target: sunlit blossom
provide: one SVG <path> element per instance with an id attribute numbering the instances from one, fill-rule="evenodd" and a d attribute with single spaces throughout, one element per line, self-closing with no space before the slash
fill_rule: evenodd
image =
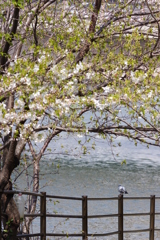
<path id="1" fill-rule="evenodd" d="M 23 100 L 22 99 L 18 99 L 16 103 L 16 105 L 20 107 L 24 107 L 25 104 Z"/>
<path id="2" fill-rule="evenodd" d="M 39 70 L 39 66 L 36 64 L 35 63 L 33 70 L 36 74 Z"/>
<path id="3" fill-rule="evenodd" d="M 79 138 L 83 138 L 83 135 L 81 134 L 77 134 L 78 139 Z"/>
<path id="4" fill-rule="evenodd" d="M 152 90 L 148 93 L 148 97 L 151 98 L 153 95 L 153 91 Z"/>
<path id="5" fill-rule="evenodd" d="M 84 67 L 82 63 L 83 62 L 81 62 L 77 64 L 75 69 L 73 71 L 74 74 L 77 74 L 79 71 L 84 69 Z"/>
<path id="6" fill-rule="evenodd" d="M 111 87 L 107 86 L 103 87 L 102 87 L 105 93 L 109 93 L 113 91 L 113 89 Z"/>

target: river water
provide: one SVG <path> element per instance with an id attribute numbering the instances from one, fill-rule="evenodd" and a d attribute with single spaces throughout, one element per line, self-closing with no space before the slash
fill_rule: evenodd
<path id="1" fill-rule="evenodd" d="M 70 154 L 58 154 L 46 156 L 41 163 L 41 176 L 40 191 L 45 191 L 49 194 L 63 196 L 81 197 L 82 195 L 86 195 L 91 198 L 94 197 L 118 197 L 118 184 L 124 185 L 129 193 L 127 196 L 132 197 L 136 196 L 141 197 L 153 195 L 160 196 L 160 155 L 159 148 L 153 147 L 148 149 L 144 146 L 140 145 L 136 147 L 131 143 L 121 138 L 122 147 L 112 148 L 108 145 L 106 141 L 97 138 L 97 145 L 96 150 L 86 155 L 80 154 L 77 144 L 76 150 Z M 57 218 L 53 219 L 47 218 L 47 231 L 58 233 L 81 233 L 81 219 L 69 219 L 69 220 Z M 54 203 L 49 201 L 47 205 L 47 212 L 65 214 L 81 215 L 82 208 L 81 201 L 76 201 L 56 199 Z M 88 224 L 89 228 L 88 233 L 103 233 L 117 231 L 118 227 L 118 223 L 117 218 L 89 219 Z M 117 201 L 89 201 L 88 206 L 88 215 L 95 215 L 117 213 L 118 209 Z M 149 200 L 124 200 L 124 213 L 150 212 Z M 139 229 L 144 229 L 149 228 L 149 216 L 140 216 L 138 217 L 124 217 L 124 230 Z M 149 239 L 149 233 L 145 232 L 143 233 L 128 233 L 124 234 L 124 238 L 129 240 L 138 239 L 145 240 Z M 69 150 L 76 146 L 76 142 L 75 138 L 66 136 L 61 142 L 63 148 Z M 89 239 L 113 240 L 119 239 L 117 235 L 108 237 L 90 237 Z M 39 221 L 38 219 L 33 222 L 33 232 L 39 231 Z M 156 215 L 155 224 L 156 228 L 160 228 L 160 216 Z M 66 238 L 56 237 L 49 237 L 46 239 L 81 239 L 80 237 Z M 52 143 L 51 148 L 60 149 L 59 141 Z M 160 212 L 160 200 L 156 200 L 156 212 Z M 155 239 L 160 239 L 160 232 L 155 232 Z M 22 178 L 18 184 L 20 189 L 23 189 Z M 120 164 L 126 158 L 126 164 Z M 56 171 L 57 164 L 61 167 Z M 119 157 L 115 157 L 118 152 Z"/>

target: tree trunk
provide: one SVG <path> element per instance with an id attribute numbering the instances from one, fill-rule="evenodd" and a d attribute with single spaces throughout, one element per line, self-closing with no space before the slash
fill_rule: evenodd
<path id="1" fill-rule="evenodd" d="M 39 161 L 36 159 L 32 160 L 34 161 L 33 174 L 33 192 L 36 192 L 36 194 L 39 190 Z M 32 214 L 35 213 L 36 209 L 37 200 L 37 196 L 31 196 L 31 200 L 29 201 L 28 212 L 28 213 Z M 33 219 L 33 217 L 26 217 L 25 220 L 23 231 L 25 233 L 29 233 L 31 223 Z"/>
<path id="2" fill-rule="evenodd" d="M 3 167 L 1 171 L 0 172 L 0 189 L 3 190 L 12 190 L 12 184 L 10 180 L 11 175 L 13 170 L 19 165 L 19 161 L 20 157 L 25 145 L 25 141 L 21 140 L 17 142 L 14 138 L 10 141 L 9 148 L 8 145 L 5 149 L 3 156 Z M 20 217 L 17 206 L 13 198 L 13 194 L 7 194 L 3 193 L 1 197 L 1 212 L 5 214 L 5 218 L 4 216 L 3 219 L 4 229 L 7 230 L 3 235 L 4 239 L 8 239 L 7 238 L 11 240 L 16 239 L 17 231 L 18 228 L 20 224 Z M 10 136 L 9 135 L 5 138 L 8 142 L 8 140 Z"/>

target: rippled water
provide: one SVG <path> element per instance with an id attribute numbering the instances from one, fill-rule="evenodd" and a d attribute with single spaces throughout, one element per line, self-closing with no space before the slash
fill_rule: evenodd
<path id="1" fill-rule="evenodd" d="M 46 189 L 49 194 L 70 196 L 79 196 L 86 195 L 89 197 L 114 197 L 118 195 L 117 188 L 118 184 L 121 183 L 125 185 L 129 193 L 129 196 L 149 196 L 153 193 L 160 197 L 160 190 L 159 186 L 160 178 L 159 173 L 160 167 L 151 167 L 150 165 L 141 167 L 137 166 L 132 163 L 122 166 L 116 163 L 109 163 L 102 167 L 97 165 L 93 167 L 87 165 L 82 167 L 78 166 L 68 166 L 63 165 L 60 170 L 59 174 L 52 176 L 53 182 L 51 186 L 46 187 Z M 89 233 L 100 233 L 116 231 L 118 226 L 116 218 L 89 219 Z M 88 205 L 88 214 L 93 215 L 117 213 L 118 210 L 117 201 L 99 201 L 101 202 L 90 201 Z M 75 203 L 72 201 L 67 201 L 67 207 L 65 202 L 60 199 L 60 203 L 54 205 L 49 205 L 49 211 L 56 211 L 57 213 L 76 214 L 74 215 L 81 214 L 81 203 Z M 149 204 L 149 200 L 126 200 L 124 203 L 124 212 L 128 213 L 135 212 L 149 212 L 150 207 Z M 132 229 L 149 228 L 149 219 L 148 215 L 143 217 L 125 217 L 124 224 L 124 229 Z M 81 230 L 81 221 L 69 220 L 63 222 L 55 228 L 52 229 L 51 225 L 48 226 L 48 230 L 61 231 L 62 229 L 66 232 L 75 233 L 73 232 L 79 233 Z M 147 239 L 148 233 L 136 234 L 137 239 Z M 135 234 L 125 234 L 125 239 L 135 239 Z M 101 237 L 98 239 L 117 239 L 117 235 L 109 237 Z M 156 217 L 156 225 L 159 229 L 160 222 L 158 217 Z M 160 211 L 159 203 L 157 199 L 156 206 L 156 211 Z M 53 224 L 58 223 L 56 218 Z M 95 237 L 90 239 L 96 239 Z"/>
<path id="2" fill-rule="evenodd" d="M 153 195 L 160 196 L 160 173 L 159 148 L 153 148 L 148 149 L 140 145 L 136 148 L 131 144 L 122 141 L 122 148 L 114 149 L 115 155 L 118 151 L 121 154 L 115 160 L 111 152 L 111 148 L 104 142 L 99 142 L 97 150 L 89 155 L 82 156 L 60 155 L 44 159 L 41 165 L 41 187 L 45 185 L 45 188 L 41 189 L 41 191 L 45 191 L 49 194 L 63 196 L 81 197 L 82 195 L 86 195 L 91 198 L 94 197 L 114 197 L 118 196 L 118 184 L 124 184 L 129 193 L 128 196 L 133 197 L 137 196 L 141 197 Z M 49 218 L 47 222 L 47 232 L 66 233 L 81 233 L 81 220 L 71 219 L 69 220 L 57 218 L 53 219 Z M 52 202 L 48 202 L 47 209 L 48 212 L 53 213 L 70 214 L 81 215 L 82 208 L 81 201 L 67 201 L 56 199 L 60 201 L 55 204 Z M 118 223 L 117 218 L 110 217 L 112 218 L 89 219 L 88 225 L 89 227 L 89 233 L 103 233 L 117 231 L 118 227 Z M 117 201 L 89 201 L 88 206 L 88 215 L 95 215 L 117 213 L 118 209 Z M 124 200 L 124 213 L 149 212 L 150 210 L 150 204 L 149 200 Z M 139 229 L 149 228 L 149 216 L 142 216 L 138 217 L 124 217 L 124 230 Z M 149 238 L 149 233 L 145 232 L 144 233 L 124 234 L 124 239 L 130 239 L 128 240 L 139 239 L 144 240 Z M 89 239 L 102 239 L 115 240 L 119 238 L 116 234 L 115 236 L 101 237 L 90 237 Z M 160 216 L 156 216 L 155 226 L 160 229 Z M 39 223 L 37 219 L 34 224 L 34 232 L 39 231 Z M 160 200 L 156 200 L 156 212 L 160 212 Z M 155 232 L 155 239 L 160 239 L 160 232 Z M 55 173 L 55 167 L 58 163 L 60 166 L 58 173 Z M 69 148 L 73 143 L 73 138 L 72 141 L 66 143 L 66 147 Z M 127 164 L 120 165 L 123 159 L 126 159 Z M 80 238 L 72 237 L 74 238 L 62 238 L 65 239 L 82 239 Z M 47 239 L 63 239 L 51 237 Z"/>

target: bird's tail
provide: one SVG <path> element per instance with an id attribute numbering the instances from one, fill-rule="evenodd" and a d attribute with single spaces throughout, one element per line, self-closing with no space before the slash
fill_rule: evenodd
<path id="1" fill-rule="evenodd" d="M 125 194 L 128 194 L 127 190 L 126 192 L 125 190 Z"/>

